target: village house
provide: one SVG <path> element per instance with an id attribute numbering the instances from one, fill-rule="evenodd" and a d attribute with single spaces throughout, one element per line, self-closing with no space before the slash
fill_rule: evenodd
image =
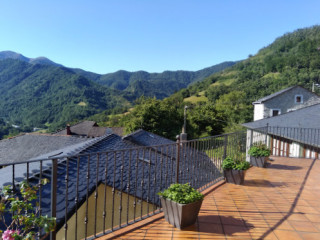
<path id="1" fill-rule="evenodd" d="M 276 116 L 302 108 L 318 103 L 320 103 L 320 97 L 316 94 L 300 86 L 293 86 L 270 95 L 262 98 L 254 102 L 253 101 L 254 109 L 254 121 L 262 119 Z"/>
<path id="2" fill-rule="evenodd" d="M 272 151 L 272 155 L 277 156 L 311 158 L 319 158 L 320 148 L 319 150 L 320 142 L 320 130 L 319 126 L 320 112 L 320 103 L 302 108 L 272 117 L 266 118 L 243 124 L 247 129 L 247 150 L 253 144 L 260 141 L 264 142 L 265 137 L 267 139 L 267 143 Z M 259 134 L 259 138 L 254 136 Z"/>
<path id="3" fill-rule="evenodd" d="M 104 135 L 113 133 L 119 135 L 119 136 L 123 136 L 124 128 L 122 127 L 101 127 L 94 121 L 81 121 L 81 122 L 71 125 L 68 124 L 65 129 L 57 131 L 54 135 L 70 135 L 78 137 L 84 137 L 91 138 L 104 136 Z"/>

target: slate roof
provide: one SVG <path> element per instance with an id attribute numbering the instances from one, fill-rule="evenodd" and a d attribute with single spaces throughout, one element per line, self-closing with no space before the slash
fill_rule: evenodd
<path id="1" fill-rule="evenodd" d="M 107 133 L 109 134 L 113 133 L 119 136 L 123 136 L 124 134 L 124 127 L 108 127 L 107 129 Z"/>
<path id="2" fill-rule="evenodd" d="M 257 129 L 266 127 L 267 125 L 269 126 L 268 131 L 274 135 L 280 135 L 289 139 L 295 140 L 299 142 L 317 145 L 320 146 L 320 141 L 319 136 L 307 137 L 299 131 L 281 131 L 276 127 L 283 128 L 287 128 L 306 129 L 306 131 L 312 129 L 320 129 L 319 121 L 320 117 L 320 104 L 317 104 L 310 106 L 276 116 L 259 120 L 252 122 L 241 124 L 250 129 Z M 314 133 L 310 133 L 315 135 L 315 130 Z"/>
<path id="3" fill-rule="evenodd" d="M 72 135 L 87 136 L 92 128 L 98 126 L 96 122 L 92 121 L 83 121 L 71 126 L 70 127 Z M 67 135 L 67 133 L 66 129 L 59 131 L 54 134 L 58 135 Z"/>
<path id="4" fill-rule="evenodd" d="M 48 135 L 25 134 L 10 139 L 0 140 L 0 164 L 9 163 L 16 163 L 29 160 L 43 154 L 47 153 L 72 145 L 89 141 L 85 138 L 77 138 L 69 136 L 60 136 Z"/>
<path id="5" fill-rule="evenodd" d="M 140 129 L 136 131 L 123 137 L 124 140 L 128 140 L 133 142 L 141 146 L 153 146 L 167 144 L 171 144 L 176 142 L 160 136 L 153 133 L 148 132 L 142 129 Z"/>
<path id="6" fill-rule="evenodd" d="M 142 130 L 140 130 L 128 136 L 123 138 L 114 134 L 107 135 L 99 138 L 93 139 L 88 142 L 72 146 L 37 157 L 37 159 L 44 158 L 42 162 L 43 170 L 42 177 L 50 179 L 51 175 L 51 160 L 46 160 L 48 156 L 56 155 L 58 159 L 57 186 L 57 226 L 60 227 L 64 222 L 66 207 L 67 206 L 67 216 L 69 217 L 74 213 L 76 193 L 76 186 L 78 186 L 78 197 L 80 206 L 86 199 L 87 189 L 90 195 L 100 183 L 104 183 L 115 188 L 136 196 L 152 203 L 159 204 L 159 199 L 155 194 L 166 187 L 170 182 L 174 181 L 175 168 L 176 144 L 172 144 L 170 147 L 166 148 L 166 153 L 159 152 L 157 148 L 152 148 L 150 140 L 156 143 L 155 139 L 159 140 L 156 145 L 160 143 L 175 143 L 172 141 Z M 218 173 L 219 172 L 210 159 L 204 154 L 201 155 L 201 164 L 195 165 L 195 161 L 194 157 L 197 150 L 189 147 L 185 152 L 184 159 L 180 162 L 181 168 L 186 172 L 181 172 L 180 182 L 186 181 L 187 176 L 193 176 L 199 186 L 193 187 L 200 187 L 206 183 L 208 174 Z M 42 188 L 42 198 L 41 205 L 43 214 L 49 214 L 51 201 L 51 182 Z M 39 180 L 39 174 L 40 162 L 34 162 L 29 164 L 29 181 L 36 184 Z M 0 185 L 12 184 L 12 167 L 7 167 L 0 170 Z M 26 177 L 26 164 L 15 165 L 15 181 L 19 182 Z M 65 194 L 68 185 L 68 198 L 67 205 L 65 199 Z M 68 170 L 68 184 L 66 185 L 65 177 Z M 69 155 L 68 161 L 63 155 Z M 137 147 L 143 145 L 149 147 Z M 77 176 L 77 169 L 79 169 L 79 173 Z"/>
<path id="7" fill-rule="evenodd" d="M 267 101 L 284 93 L 294 88 L 301 87 L 299 86 L 293 86 L 288 88 L 287 88 L 279 91 L 268 96 L 261 98 L 254 102 L 252 103 L 255 104 L 259 104 L 263 102 Z"/>
<path id="8" fill-rule="evenodd" d="M 105 127 L 94 127 L 96 126 L 92 127 L 88 133 L 87 137 L 100 137 L 107 134 L 107 129 L 109 128 Z"/>

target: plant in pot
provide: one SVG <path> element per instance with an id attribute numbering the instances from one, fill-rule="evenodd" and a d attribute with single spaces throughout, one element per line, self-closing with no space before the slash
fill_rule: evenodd
<path id="1" fill-rule="evenodd" d="M 250 163 L 246 161 L 242 160 L 236 160 L 233 158 L 229 156 L 223 160 L 222 167 L 224 171 L 224 175 L 226 179 L 226 182 L 235 184 L 239 185 L 243 185 L 244 181 L 245 173 L 248 168 L 250 168 Z"/>
<path id="2" fill-rule="evenodd" d="M 270 155 L 271 152 L 265 144 L 257 144 L 259 145 L 255 145 L 251 146 L 248 152 L 248 153 L 250 156 L 250 161 L 251 165 L 259 167 L 265 167 L 267 159 Z"/>
<path id="3" fill-rule="evenodd" d="M 195 223 L 196 219 L 200 210 L 204 195 L 200 193 L 191 187 L 189 183 L 184 184 L 171 184 L 170 187 L 163 191 L 158 193 L 160 197 L 162 206 L 164 213 L 166 221 L 176 227 L 180 229 L 191 225 Z"/>

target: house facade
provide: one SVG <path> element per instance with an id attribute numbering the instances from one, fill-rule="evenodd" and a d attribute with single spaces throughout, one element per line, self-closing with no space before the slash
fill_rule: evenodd
<path id="1" fill-rule="evenodd" d="M 254 121 L 267 118 L 276 116 L 299 109 L 319 103 L 320 103 L 320 97 L 316 94 L 300 86 L 294 86 L 282 90 L 278 92 L 260 99 L 254 102 L 253 101 L 254 109 Z"/>
<path id="2" fill-rule="evenodd" d="M 247 129 L 247 151 L 252 144 L 259 142 L 266 142 L 268 146 L 271 150 L 271 154 L 275 156 L 306 158 L 313 158 L 320 159 L 320 127 L 319 123 L 320 115 L 320 103 L 302 108 L 276 116 L 255 121 L 243 124 Z M 249 158 L 247 154 L 247 161 Z"/>

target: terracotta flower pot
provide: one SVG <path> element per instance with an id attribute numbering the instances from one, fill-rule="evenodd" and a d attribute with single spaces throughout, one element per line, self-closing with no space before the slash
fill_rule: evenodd
<path id="1" fill-rule="evenodd" d="M 231 183 L 238 185 L 243 185 L 244 181 L 245 175 L 246 170 L 242 170 L 226 169 L 228 170 L 224 170 L 224 175 L 226 179 L 226 182 Z"/>
<path id="2" fill-rule="evenodd" d="M 202 200 L 195 202 L 187 204 L 180 204 L 176 202 L 160 197 L 163 210 L 166 221 L 177 228 L 181 229 L 185 227 L 189 226 L 195 223 L 202 204 Z"/>
<path id="3" fill-rule="evenodd" d="M 267 159 L 267 157 L 254 157 L 250 156 L 250 164 L 257 167 L 265 167 Z"/>

